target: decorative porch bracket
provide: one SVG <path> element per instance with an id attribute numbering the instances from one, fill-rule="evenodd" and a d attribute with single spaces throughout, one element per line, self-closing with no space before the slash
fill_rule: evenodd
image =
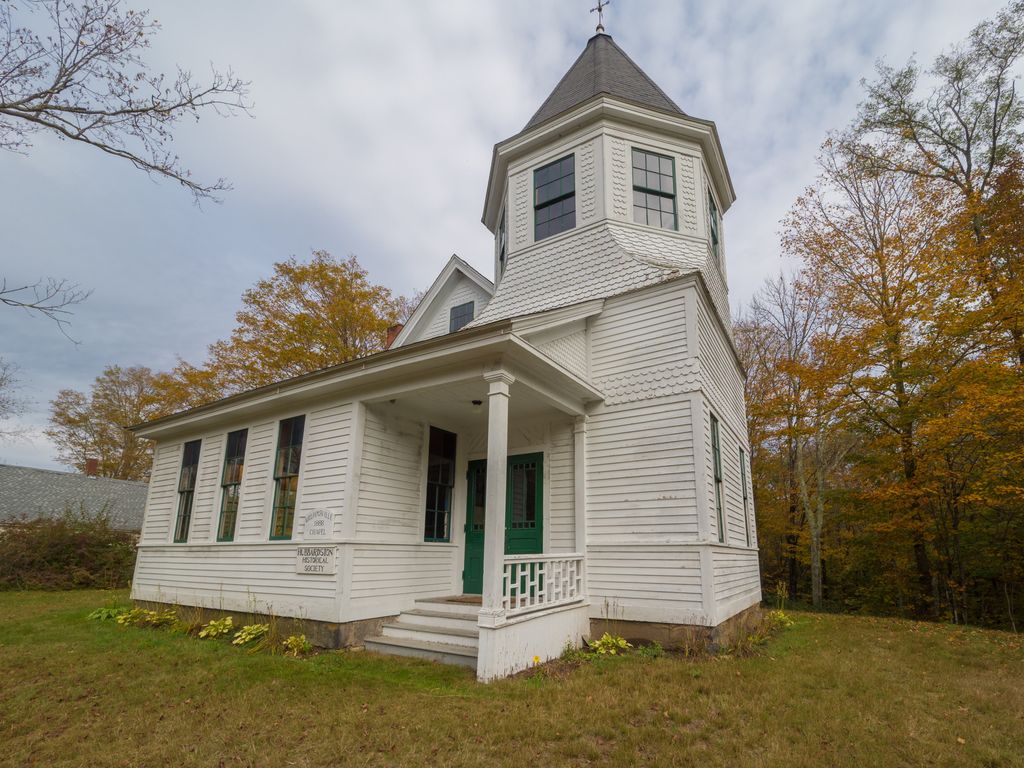
<path id="1" fill-rule="evenodd" d="M 479 626 L 495 626 L 502 623 L 505 615 L 503 604 L 502 587 L 504 568 L 506 484 L 508 447 L 508 422 L 510 387 L 515 380 L 513 375 L 503 368 L 483 374 L 489 385 L 488 398 L 488 419 L 486 492 L 482 606 L 478 620 Z"/>

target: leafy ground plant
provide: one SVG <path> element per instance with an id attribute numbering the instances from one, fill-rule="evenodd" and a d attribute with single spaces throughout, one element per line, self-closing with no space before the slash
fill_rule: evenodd
<path id="1" fill-rule="evenodd" d="M 281 644 L 286 655 L 294 657 L 298 657 L 310 653 L 313 647 L 304 634 L 292 635 L 284 639 Z"/>
<path id="2" fill-rule="evenodd" d="M 600 655 L 620 655 L 633 648 L 633 646 L 621 636 L 614 636 L 606 632 L 597 640 L 589 643 L 589 647 L 596 653 Z"/>
<path id="3" fill-rule="evenodd" d="M 225 636 L 233 632 L 234 626 L 233 616 L 228 616 L 222 619 L 209 621 L 199 632 L 199 637 L 205 639 L 213 639 Z"/>
<path id="4" fill-rule="evenodd" d="M 247 646 L 251 645 L 255 647 L 259 644 L 262 645 L 261 641 L 265 641 L 270 629 L 270 624 L 253 624 L 249 625 L 245 625 L 235 633 L 232 644 L 239 646 Z"/>

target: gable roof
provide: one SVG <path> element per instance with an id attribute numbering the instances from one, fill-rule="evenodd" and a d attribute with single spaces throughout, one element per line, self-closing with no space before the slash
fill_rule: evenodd
<path id="1" fill-rule="evenodd" d="M 0 464 L 0 524 L 26 519 L 57 518 L 69 508 L 73 514 L 83 513 L 91 517 L 103 512 L 108 514 L 112 528 L 133 531 L 141 530 L 149 484 L 144 482 L 121 480 L 19 466 Z"/>
<path id="2" fill-rule="evenodd" d="M 599 33 L 590 38 L 584 50 L 523 129 L 528 130 L 600 94 L 606 94 L 645 106 L 682 115 L 686 115 L 662 90 L 607 34 Z"/>
<path id="3" fill-rule="evenodd" d="M 445 286 L 460 274 L 464 276 L 480 287 L 489 297 L 494 295 L 495 285 L 459 256 L 453 253 L 449 260 L 438 276 L 424 295 L 402 330 L 395 339 L 391 347 L 398 347 L 405 344 L 423 322 L 425 318 L 429 317 L 434 303 L 442 293 Z"/>

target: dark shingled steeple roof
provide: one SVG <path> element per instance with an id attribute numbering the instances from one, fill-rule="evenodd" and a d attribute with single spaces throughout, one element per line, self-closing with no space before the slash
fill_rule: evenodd
<path id="1" fill-rule="evenodd" d="M 625 53 L 608 35 L 600 33 L 590 38 L 585 49 L 524 128 L 528 130 L 563 112 L 576 106 L 599 94 L 605 94 L 664 111 L 686 115 Z"/>

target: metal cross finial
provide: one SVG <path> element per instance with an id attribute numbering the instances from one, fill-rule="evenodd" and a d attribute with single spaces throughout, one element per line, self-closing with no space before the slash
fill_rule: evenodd
<path id="1" fill-rule="evenodd" d="M 590 13 L 597 12 L 599 20 L 596 28 L 596 32 L 601 33 L 605 31 L 603 23 L 603 10 L 610 4 L 611 0 L 603 1 L 605 0 L 598 0 L 596 8 L 590 9 Z"/>

